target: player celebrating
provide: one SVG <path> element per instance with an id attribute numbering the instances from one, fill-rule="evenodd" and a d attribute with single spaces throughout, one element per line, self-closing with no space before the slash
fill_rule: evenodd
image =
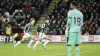
<path id="1" fill-rule="evenodd" d="M 45 33 L 45 28 L 48 27 L 48 23 L 45 23 L 40 26 L 41 29 L 39 33 L 39 39 L 35 44 L 33 47 L 33 49 L 34 51 L 36 47 L 39 43 L 42 43 L 42 46 L 45 50 L 46 49 L 46 45 L 49 41 L 50 39 Z M 46 40 L 45 41 L 43 44 L 42 41 L 42 40 Z"/>
<path id="2" fill-rule="evenodd" d="M 79 5 L 75 2 L 73 2 L 69 5 L 71 6 L 72 10 L 68 11 L 68 16 L 67 25 L 66 32 L 67 42 L 67 46 L 68 56 L 71 56 L 71 50 L 72 52 L 71 44 L 75 44 L 75 46 L 76 56 L 80 56 L 79 53 L 80 52 L 79 47 L 81 34 L 81 30 L 83 23 L 83 14 L 77 9 L 77 5 Z"/>
<path id="3" fill-rule="evenodd" d="M 32 43 L 34 39 L 33 40 L 33 36 L 31 32 L 33 28 L 35 21 L 34 19 L 31 19 L 31 22 L 26 25 L 24 29 L 24 35 L 20 41 L 18 41 L 15 45 L 14 43 L 14 47 L 15 47 L 21 43 L 21 41 L 24 41 L 26 39 L 24 38 L 31 37 L 30 43 L 28 45 L 29 49 L 30 47 L 30 46 Z"/>

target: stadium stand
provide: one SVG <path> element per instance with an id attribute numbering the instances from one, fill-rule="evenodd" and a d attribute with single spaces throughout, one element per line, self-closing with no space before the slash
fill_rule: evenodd
<path id="1" fill-rule="evenodd" d="M 91 0 L 87 1 L 83 0 L 77 0 L 78 4 L 78 9 L 83 12 L 84 16 L 84 22 L 83 27 L 82 34 L 87 34 L 85 33 L 92 35 L 98 34 L 99 36 L 100 32 L 100 1 L 96 0 Z M 71 1 L 69 1 L 65 2 L 65 0 L 61 0 L 58 5 L 57 5 L 53 11 L 54 12 L 50 15 L 49 16 L 48 18 L 50 19 L 50 28 L 48 34 L 52 34 L 50 35 L 54 34 L 59 35 L 63 35 L 65 32 L 66 23 L 67 19 L 67 13 L 69 9 L 70 11 L 69 5 Z"/>
<path id="2" fill-rule="evenodd" d="M 53 11 L 49 9 L 47 9 L 52 0 L 25 0 L 27 1 L 23 0 L 0 0 L 0 34 L 3 34 L 5 31 L 5 27 L 6 29 L 7 24 L 11 24 L 12 28 L 12 31 L 15 32 L 20 32 L 20 33 L 24 31 L 22 30 L 26 23 L 27 24 L 30 20 L 31 18 L 35 18 L 36 21 L 40 20 L 39 17 L 40 19 L 41 15 L 47 11 L 50 11 L 51 13 L 46 15 L 46 17 L 44 18 L 49 19 L 50 22 L 49 29 L 47 32 L 47 34 L 52 35 L 64 35 L 65 33 L 66 25 L 67 17 L 67 13 L 70 9 L 69 4 L 70 6 L 70 2 L 73 0 L 61 0 L 57 2 L 59 3 L 55 4 Z M 78 9 L 83 12 L 84 16 L 84 22 L 82 32 L 82 34 L 98 35 L 100 34 L 100 22 L 99 24 L 100 20 L 100 1 L 98 0 L 76 0 L 78 3 Z M 35 23 L 38 24 L 40 23 Z"/>
<path id="3" fill-rule="evenodd" d="M 5 29 L 8 24 L 11 24 L 13 33 L 18 32 L 20 33 L 24 31 L 22 30 L 25 25 L 26 24 L 31 21 L 29 20 L 32 18 L 34 18 L 37 22 L 38 20 L 42 14 L 43 12 L 44 14 L 44 12 L 48 6 L 50 4 L 51 0 L 0 0 L 0 34 L 4 34 L 5 33 Z"/>

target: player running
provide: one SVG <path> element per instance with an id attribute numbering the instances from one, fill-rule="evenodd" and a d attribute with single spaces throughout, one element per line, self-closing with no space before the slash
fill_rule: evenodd
<path id="1" fill-rule="evenodd" d="M 14 47 L 17 47 L 20 43 L 26 39 L 26 38 L 31 37 L 31 39 L 28 45 L 28 48 L 30 48 L 30 46 L 32 43 L 34 39 L 32 33 L 31 32 L 33 28 L 35 21 L 34 19 L 31 19 L 31 22 L 27 24 L 26 25 L 24 29 L 24 35 L 20 41 L 18 41 L 15 45 L 14 43 Z"/>
<path id="2" fill-rule="evenodd" d="M 75 44 L 75 48 L 76 56 L 80 56 L 80 55 L 79 51 L 80 53 L 79 47 L 81 34 L 81 31 L 83 23 L 83 15 L 77 8 L 78 5 L 77 2 L 72 2 L 70 5 L 72 9 L 73 10 L 68 11 L 68 17 L 66 29 L 67 45 L 67 49 L 68 55 L 66 56 L 71 56 L 72 48 L 71 49 L 71 44 Z"/>
<path id="3" fill-rule="evenodd" d="M 17 33 L 15 33 L 13 37 L 15 39 L 13 41 L 15 45 L 19 40 L 20 42 L 21 38 L 19 34 Z"/>
<path id="4" fill-rule="evenodd" d="M 36 46 L 40 43 L 42 43 L 42 47 L 45 49 L 46 49 L 46 45 L 50 40 L 50 38 L 45 34 L 45 30 L 47 26 L 48 28 L 48 23 L 45 23 L 41 25 L 40 28 L 41 28 L 39 34 L 39 39 L 35 44 L 33 47 L 33 50 L 35 50 Z M 45 40 L 43 44 L 42 41 L 42 40 Z"/>

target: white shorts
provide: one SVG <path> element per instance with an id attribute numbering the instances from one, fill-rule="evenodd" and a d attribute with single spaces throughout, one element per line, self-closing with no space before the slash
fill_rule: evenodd
<path id="1" fill-rule="evenodd" d="M 39 33 L 39 38 L 43 38 L 41 39 L 45 38 L 47 37 L 45 36 L 48 36 L 43 33 Z"/>
<path id="2" fill-rule="evenodd" d="M 32 34 L 30 33 L 25 33 L 23 37 L 24 38 L 26 38 L 31 37 L 32 39 Z"/>

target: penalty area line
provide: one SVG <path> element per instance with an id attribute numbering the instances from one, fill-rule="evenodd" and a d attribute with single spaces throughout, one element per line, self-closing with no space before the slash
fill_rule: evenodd
<path id="1" fill-rule="evenodd" d="M 45 56 L 54 56 L 65 55 L 66 54 L 67 56 L 67 53 L 60 53 L 62 54 L 58 54 L 46 55 L 42 55 Z M 79 52 L 82 54 L 83 53 L 92 53 L 94 51 L 87 51 L 83 52 Z M 74 53 L 73 53 L 71 54 L 76 54 Z"/>

